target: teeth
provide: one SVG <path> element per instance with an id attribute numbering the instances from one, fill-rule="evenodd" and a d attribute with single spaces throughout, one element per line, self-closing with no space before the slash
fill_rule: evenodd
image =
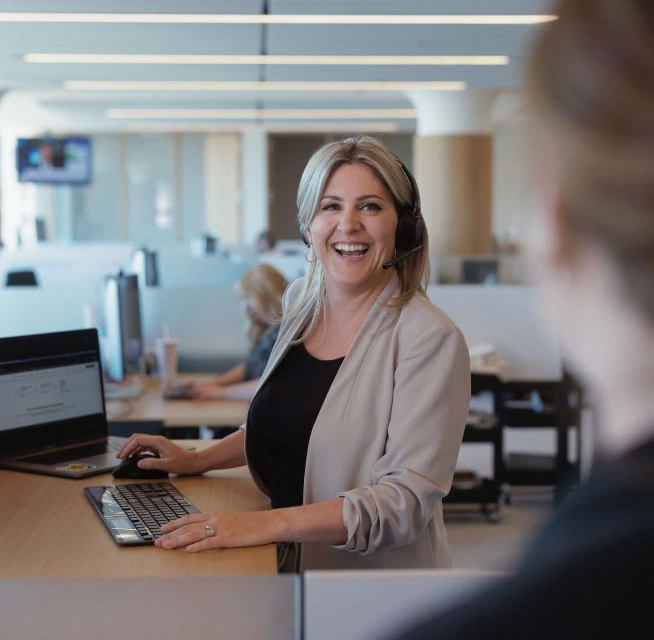
<path id="1" fill-rule="evenodd" d="M 338 251 L 364 251 L 368 249 L 368 245 L 364 244 L 350 244 L 338 243 L 333 246 Z"/>

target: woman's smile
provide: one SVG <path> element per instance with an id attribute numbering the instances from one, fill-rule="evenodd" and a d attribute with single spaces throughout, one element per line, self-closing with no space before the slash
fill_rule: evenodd
<path id="1" fill-rule="evenodd" d="M 318 209 L 309 226 L 308 233 L 317 257 L 323 269 L 327 288 L 338 287 L 342 292 L 357 293 L 372 291 L 384 287 L 392 273 L 383 269 L 383 264 L 393 257 L 398 216 L 392 195 L 378 176 L 364 164 L 345 164 L 336 169 L 325 185 Z"/>

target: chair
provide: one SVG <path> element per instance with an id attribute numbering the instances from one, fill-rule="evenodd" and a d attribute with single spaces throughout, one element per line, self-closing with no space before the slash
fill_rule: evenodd
<path id="1" fill-rule="evenodd" d="M 6 282 L 6 286 L 38 286 L 36 275 L 33 270 L 26 270 L 22 271 L 7 272 Z"/>

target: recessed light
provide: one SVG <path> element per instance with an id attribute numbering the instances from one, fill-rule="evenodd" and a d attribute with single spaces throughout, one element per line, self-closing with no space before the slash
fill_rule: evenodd
<path id="1" fill-rule="evenodd" d="M 253 119 L 301 119 L 312 120 L 321 119 L 325 120 L 344 119 L 386 119 L 390 118 L 399 119 L 415 119 L 417 115 L 415 109 L 160 109 L 148 108 L 136 109 L 113 108 L 105 110 L 105 117 L 113 119 L 201 119 L 205 120 L 226 119 L 246 120 Z"/>
<path id="2" fill-rule="evenodd" d="M 461 81 L 326 81 L 315 82 L 311 81 L 78 81 L 66 81 L 61 85 L 65 90 L 82 91 L 398 91 L 421 90 L 460 91 L 467 88 L 466 83 Z"/>
<path id="3" fill-rule="evenodd" d="M 67 54 L 51 53 L 26 53 L 22 58 L 24 62 L 33 63 L 78 64 L 153 64 L 228 65 L 384 65 L 388 66 L 409 65 L 427 66 L 442 65 L 508 65 L 510 61 L 509 56 L 492 55 L 392 56 L 298 55 L 180 55 L 158 54 L 97 54 L 71 53 Z"/>
<path id="4" fill-rule="evenodd" d="M 174 122 L 168 123 L 131 123 L 126 126 L 128 130 L 138 132 L 176 132 L 180 133 L 189 132 L 226 132 L 247 131 L 288 132 L 347 133 L 361 132 L 378 133 L 391 133 L 399 131 L 398 124 L 390 122 L 353 122 L 343 123 L 326 122 L 322 123 L 261 123 L 221 124 L 181 123 Z"/>
<path id="5" fill-rule="evenodd" d="M 543 23 L 558 19 L 557 15 L 399 15 L 395 14 L 373 15 L 342 15 L 256 14 L 169 14 L 159 13 L 149 14 L 127 13 L 63 13 L 23 12 L 1 12 L 0 22 L 47 22 L 70 23 L 153 23 L 192 24 L 313 24 L 426 25 L 526 25 Z"/>

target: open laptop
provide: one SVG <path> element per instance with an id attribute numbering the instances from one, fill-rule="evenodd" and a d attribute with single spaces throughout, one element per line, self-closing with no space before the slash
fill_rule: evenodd
<path id="1" fill-rule="evenodd" d="M 114 454 L 125 439 L 108 436 L 103 389 L 103 380 L 98 337 L 96 328 L 71 331 L 4 338 L 0 338 L 0 467 L 30 472 L 74 478 L 81 478 L 110 471 L 119 463 Z"/>

